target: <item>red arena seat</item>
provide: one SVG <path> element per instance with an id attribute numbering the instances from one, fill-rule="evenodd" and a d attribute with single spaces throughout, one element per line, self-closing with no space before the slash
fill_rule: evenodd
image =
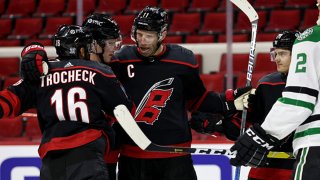
<path id="1" fill-rule="evenodd" d="M 130 13 L 135 14 L 142 10 L 143 9 L 147 6 L 158 6 L 158 4 L 157 0 L 130 0 L 129 3 L 129 4 L 126 10 L 125 11 L 126 13 Z"/>
<path id="2" fill-rule="evenodd" d="M 189 0 L 161 0 L 160 3 L 161 8 L 162 8 L 169 12 L 184 12 L 187 8 L 189 4 Z"/>
<path id="3" fill-rule="evenodd" d="M 99 0 L 98 2 L 98 6 L 96 10 L 96 12 L 112 14 L 121 14 L 124 9 L 126 8 L 127 2 L 126 0 Z"/>
<path id="4" fill-rule="evenodd" d="M 19 18 L 21 19 L 17 19 L 15 25 L 15 29 L 14 29 L 12 34 L 7 37 L 10 39 L 23 39 L 32 38 L 39 34 L 42 30 L 43 21 L 42 18 Z"/>
<path id="5" fill-rule="evenodd" d="M 200 78 L 201 78 L 207 90 L 208 91 L 223 92 L 224 88 L 224 73 L 218 73 L 216 74 L 200 74 Z"/>
<path id="6" fill-rule="evenodd" d="M 0 137 L 21 137 L 23 133 L 23 121 L 21 117 L 19 115 L 18 117 L 12 118 L 2 118 L 0 122 Z"/>
<path id="7" fill-rule="evenodd" d="M 266 25 L 265 31 L 277 32 L 286 29 L 298 29 L 299 25 L 301 21 L 300 10 L 296 9 L 294 10 L 272 10 L 270 14 L 270 17 L 269 24 Z"/>
<path id="8" fill-rule="evenodd" d="M 7 34 L 8 36 L 12 30 L 12 19 L 8 19 L 10 18 L 6 19 L 2 18 L 0 20 L 0 38 L 2 39 L 6 38 Z"/>
<path id="9" fill-rule="evenodd" d="M 169 33 L 174 34 L 191 34 L 195 33 L 198 29 L 200 25 L 200 13 L 175 13 L 173 16 L 172 22 L 169 28 Z"/>
<path id="10" fill-rule="evenodd" d="M 23 17 L 31 15 L 35 10 L 36 6 L 35 0 L 11 0 L 9 1 L 8 2 L 8 6 L 7 10 L 3 16 L 6 17 Z"/>
<path id="11" fill-rule="evenodd" d="M 65 8 L 65 0 L 39 0 L 39 4 L 37 9 L 35 13 L 34 12 L 34 16 L 55 16 L 59 15 L 63 13 Z"/>
<path id="12" fill-rule="evenodd" d="M 224 33 L 226 29 L 226 13 L 224 12 L 212 13 L 214 12 L 210 12 L 205 14 L 203 25 L 199 32 L 202 34 L 211 34 Z"/>
<path id="13" fill-rule="evenodd" d="M 0 65 L 1 63 L 0 70 L 0 75 L 3 76 L 7 76 L 18 75 L 20 66 L 20 59 L 17 57 L 11 57 L 13 58 L 8 57 L 8 58 L 3 57 L 1 58 L 0 59 Z"/>

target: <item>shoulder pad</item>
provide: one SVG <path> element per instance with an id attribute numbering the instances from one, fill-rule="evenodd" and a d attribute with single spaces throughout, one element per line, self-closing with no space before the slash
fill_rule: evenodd
<path id="1" fill-rule="evenodd" d="M 113 57 L 112 56 L 112 60 L 125 60 L 138 59 L 137 55 L 136 54 L 137 47 L 134 45 L 125 45 L 123 46 L 122 46 L 120 50 L 116 51 Z"/>
<path id="2" fill-rule="evenodd" d="M 261 83 L 270 83 L 283 82 L 282 78 L 281 77 L 281 73 L 277 72 L 273 72 L 275 73 L 272 73 L 262 77 L 259 81 L 259 85 Z"/>
<path id="3" fill-rule="evenodd" d="M 50 71 L 57 69 L 64 68 L 75 67 L 79 66 L 91 69 L 95 71 L 98 71 L 104 74 L 111 75 L 115 75 L 110 67 L 110 66 L 97 62 L 93 61 L 89 61 L 80 59 L 71 59 L 73 60 L 61 61 L 53 61 L 49 62 L 50 64 Z"/>
<path id="4" fill-rule="evenodd" d="M 166 57 L 163 57 L 166 59 L 179 61 L 193 65 L 197 65 L 198 64 L 195 58 L 195 57 L 194 53 L 190 50 L 179 45 L 173 44 L 169 44 L 168 46 L 167 44 L 168 51 L 167 49 L 168 53 Z"/>

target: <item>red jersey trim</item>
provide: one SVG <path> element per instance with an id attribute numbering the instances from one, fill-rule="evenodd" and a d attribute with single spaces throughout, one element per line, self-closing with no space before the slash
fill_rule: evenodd
<path id="1" fill-rule="evenodd" d="M 104 159 L 106 163 L 117 163 L 119 154 L 120 154 L 120 149 L 116 149 L 109 152 L 109 153 L 105 155 Z"/>
<path id="2" fill-rule="evenodd" d="M 45 157 L 45 156 L 49 151 L 60 150 L 69 149 L 81 146 L 89 143 L 97 139 L 103 135 L 103 130 L 90 129 L 70 136 L 53 138 L 48 142 L 40 145 L 38 152 L 41 159 Z"/>
<path id="3" fill-rule="evenodd" d="M 184 156 L 190 153 L 176 153 L 158 152 L 151 152 L 145 151 L 141 149 L 137 146 L 129 145 L 122 145 L 120 154 L 126 156 L 134 158 L 145 158 L 149 159 L 158 158 L 166 158 Z M 191 147 L 191 141 L 186 143 L 176 144 L 171 145 L 169 146 L 187 147 Z"/>
<path id="4" fill-rule="evenodd" d="M 194 108 L 191 109 L 197 110 L 199 108 L 203 101 L 206 97 L 209 92 L 210 91 L 206 91 L 202 96 L 197 102 L 194 107 Z"/>
<path id="5" fill-rule="evenodd" d="M 1 92 L 0 93 L 1 98 L 0 99 L 0 106 L 2 107 L 3 111 L 3 117 L 13 117 L 18 116 L 20 112 L 21 104 L 19 97 L 12 92 L 6 89 Z"/>
<path id="6" fill-rule="evenodd" d="M 120 60 L 122 61 L 118 60 L 114 60 L 113 62 L 124 63 L 129 63 L 138 62 L 142 62 L 144 61 L 139 59 L 136 59 L 132 60 Z"/>
<path id="7" fill-rule="evenodd" d="M 157 55 L 155 55 L 155 57 L 159 57 L 163 55 L 166 51 L 167 50 L 167 46 L 163 45 L 162 44 L 163 48 L 162 51 Z M 137 51 L 139 54 L 143 56 L 141 52 L 141 50 L 138 46 L 137 49 Z"/>
<path id="8" fill-rule="evenodd" d="M 194 65 L 193 65 L 189 63 L 179 61 L 175 60 L 162 60 L 160 61 L 166 62 L 178 64 L 187 66 L 193 68 L 198 68 L 199 66 L 199 64 L 198 63 Z"/>
<path id="9" fill-rule="evenodd" d="M 282 85 L 287 83 L 284 82 L 278 82 L 274 83 L 270 82 L 262 82 L 260 83 L 259 84 L 259 85 L 263 84 L 270 85 Z"/>

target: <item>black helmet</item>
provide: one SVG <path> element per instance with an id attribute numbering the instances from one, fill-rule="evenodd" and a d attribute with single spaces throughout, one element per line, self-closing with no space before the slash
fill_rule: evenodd
<path id="1" fill-rule="evenodd" d="M 80 56 L 80 49 L 83 47 L 85 50 L 86 55 L 87 55 L 89 51 L 87 48 L 91 46 L 89 45 L 92 41 L 92 37 L 84 32 L 82 27 L 75 25 L 62 25 L 58 30 L 56 34 L 53 36 L 53 40 L 55 48 L 56 48 L 56 52 L 60 58 L 66 57 L 71 58 L 79 58 Z"/>
<path id="2" fill-rule="evenodd" d="M 167 30 L 168 24 L 168 17 L 167 13 L 163 9 L 156 7 L 151 7 L 147 6 L 140 12 L 134 20 L 134 22 L 132 28 L 131 37 L 134 41 L 136 38 L 135 39 L 136 30 L 138 29 L 150 31 L 154 31 L 158 32 L 159 38 L 161 37 L 163 32 Z"/>
<path id="3" fill-rule="evenodd" d="M 291 51 L 293 45 L 295 40 L 300 34 L 300 32 L 298 31 L 284 31 L 279 34 L 278 34 L 276 38 L 273 42 L 273 48 L 280 48 L 287 49 Z"/>
<path id="4" fill-rule="evenodd" d="M 119 28 L 117 24 L 110 16 L 102 14 L 96 13 L 89 15 L 84 21 L 82 25 L 86 32 L 88 32 L 92 34 L 93 39 L 98 40 L 116 39 L 120 37 L 121 38 L 120 32 Z"/>

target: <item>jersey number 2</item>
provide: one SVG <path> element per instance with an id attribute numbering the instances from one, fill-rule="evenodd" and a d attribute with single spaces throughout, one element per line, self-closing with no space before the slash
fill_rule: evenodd
<path id="1" fill-rule="evenodd" d="M 76 87 L 78 88 L 71 88 L 67 93 L 67 97 L 63 99 L 63 93 L 62 89 L 56 90 L 54 94 L 51 98 L 51 105 L 55 106 L 56 114 L 59 120 L 62 121 L 66 120 L 65 115 L 67 112 L 71 121 L 78 121 L 76 110 L 78 109 L 81 115 L 81 121 L 87 123 L 89 123 L 89 117 L 88 108 L 85 102 L 83 101 L 87 99 L 86 91 L 82 88 Z M 68 101 L 66 103 L 67 107 L 65 109 L 64 106 L 64 100 Z M 77 99 L 74 97 L 78 97 Z"/>
<path id="2" fill-rule="evenodd" d="M 306 71 L 306 65 L 307 55 L 304 53 L 300 53 L 296 55 L 298 56 L 297 57 L 298 61 L 296 67 L 296 71 L 294 72 L 299 73 L 305 73 Z"/>

